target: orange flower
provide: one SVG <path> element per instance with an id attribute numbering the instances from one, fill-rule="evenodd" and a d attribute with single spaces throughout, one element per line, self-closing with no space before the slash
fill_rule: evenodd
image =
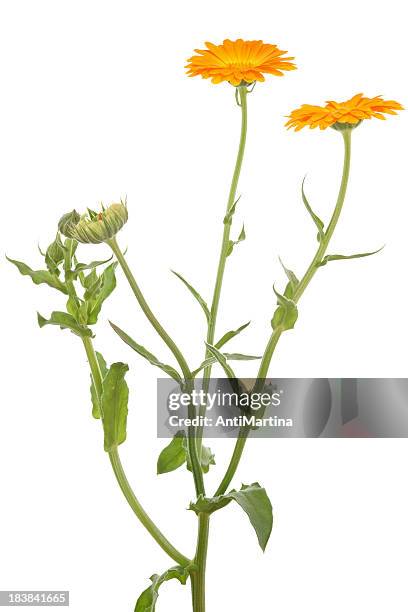
<path id="1" fill-rule="evenodd" d="M 293 70 L 297 67 L 289 61 L 294 57 L 281 57 L 288 52 L 279 50 L 276 45 L 266 44 L 261 41 L 245 41 L 241 39 L 234 41 L 227 39 L 219 46 L 206 41 L 207 50 L 195 50 L 197 54 L 190 58 L 186 67 L 188 76 L 196 76 L 200 75 L 204 78 L 210 78 L 214 84 L 226 81 L 235 86 L 243 85 L 265 80 L 264 73 L 279 76 L 283 75 L 282 70 Z"/>
<path id="2" fill-rule="evenodd" d="M 342 102 L 328 101 L 324 107 L 305 104 L 291 112 L 289 116 L 289 121 L 285 124 L 289 128 L 294 127 L 296 132 L 308 125 L 311 129 L 318 127 L 322 130 L 328 127 L 356 127 L 362 120 L 374 118 L 385 120 L 384 113 L 395 115 L 397 110 L 403 110 L 402 105 L 395 101 L 391 100 L 383 100 L 381 96 L 377 96 L 373 98 L 364 97 L 363 94 L 357 94 L 349 100 Z"/>

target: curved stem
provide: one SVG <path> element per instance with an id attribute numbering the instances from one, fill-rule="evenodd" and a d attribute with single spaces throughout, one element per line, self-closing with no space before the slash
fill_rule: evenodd
<path id="1" fill-rule="evenodd" d="M 175 561 L 179 564 L 185 566 L 189 565 L 191 561 L 177 550 L 167 539 L 151 519 L 143 508 L 133 492 L 124 472 L 117 449 L 109 453 L 110 461 L 118 483 L 125 497 L 135 514 L 142 524 L 163 550 Z"/>
<path id="2" fill-rule="evenodd" d="M 166 538 L 148 515 L 136 497 L 127 479 L 121 463 L 117 449 L 109 452 L 110 461 L 118 483 L 127 501 L 139 520 L 163 550 L 176 562 L 184 566 L 189 564 L 190 560 L 177 550 Z M 89 337 L 82 338 L 90 367 L 93 381 L 98 399 L 100 408 L 101 408 L 101 398 L 103 389 L 102 382 L 102 377 L 92 341 Z M 103 420 L 103 415 L 101 410 L 101 415 Z"/>
<path id="3" fill-rule="evenodd" d="M 331 238 L 338 222 L 343 206 L 346 194 L 350 170 L 351 152 L 351 129 L 346 129 L 341 132 L 344 140 L 344 154 L 342 178 L 336 203 L 331 219 L 312 261 L 298 285 L 292 299 L 296 304 L 303 294 L 316 272 L 327 250 Z M 239 464 L 250 431 L 250 427 L 246 426 L 240 430 L 229 465 L 223 478 L 214 496 L 224 494 L 232 480 Z M 257 390 L 267 376 L 273 355 L 280 338 L 284 330 L 278 326 L 273 332 L 269 339 L 262 358 L 258 373 L 256 386 Z"/>
<path id="4" fill-rule="evenodd" d="M 155 330 L 165 343 L 173 354 L 179 365 L 182 371 L 187 387 L 190 388 L 192 383 L 192 375 L 189 367 L 181 351 L 177 345 L 160 323 L 150 308 L 128 265 L 115 237 L 107 241 L 123 271 L 136 298 L 143 312 Z M 188 436 L 188 444 L 191 461 L 195 487 L 197 495 L 205 493 L 203 475 L 197 447 L 197 441 L 194 430 L 189 429 Z M 191 418 L 196 415 L 190 414 Z"/>

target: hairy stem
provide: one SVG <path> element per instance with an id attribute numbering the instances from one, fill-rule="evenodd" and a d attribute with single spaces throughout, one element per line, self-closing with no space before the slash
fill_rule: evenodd
<path id="1" fill-rule="evenodd" d="M 344 140 L 344 154 L 342 178 L 335 207 L 331 219 L 317 250 L 309 266 L 296 289 L 292 300 L 297 303 L 301 297 L 318 269 L 318 265 L 322 260 L 327 250 L 330 241 L 339 219 L 343 206 L 346 194 L 350 170 L 351 152 L 351 129 L 346 129 L 341 132 Z M 220 495 L 225 493 L 235 474 L 239 464 L 250 430 L 249 426 L 244 426 L 240 430 L 229 465 L 223 478 L 215 494 Z M 275 350 L 283 331 L 279 325 L 273 332 L 269 339 L 262 358 L 257 377 L 257 381 L 255 387 L 258 391 L 267 376 L 272 358 Z"/>
<path id="2" fill-rule="evenodd" d="M 142 524 L 163 550 L 175 561 L 179 564 L 185 566 L 191 563 L 190 560 L 177 550 L 162 533 L 146 512 L 135 495 L 128 481 L 122 466 L 117 449 L 109 453 L 110 461 L 118 483 L 124 495 L 130 506 Z M 82 338 L 90 367 L 92 378 L 98 399 L 100 408 L 102 408 L 101 404 L 102 390 L 102 377 L 92 341 L 89 337 Z M 102 409 L 101 416 L 103 420 Z"/>

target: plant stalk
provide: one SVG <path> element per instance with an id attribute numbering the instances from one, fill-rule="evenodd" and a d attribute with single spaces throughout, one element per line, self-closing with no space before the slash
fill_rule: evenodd
<path id="1" fill-rule="evenodd" d="M 122 466 L 117 448 L 109 453 L 110 461 L 118 483 L 125 497 L 136 516 L 162 549 L 175 561 L 179 564 L 185 566 L 191 564 L 190 560 L 177 550 L 162 533 L 146 512 L 135 495 L 128 481 Z M 92 341 L 89 337 L 82 338 L 90 367 L 92 377 L 99 403 L 100 410 L 102 408 L 101 401 L 103 388 L 102 385 L 102 377 Z M 101 410 L 101 417 L 103 420 L 103 414 Z"/>
<path id="2" fill-rule="evenodd" d="M 209 524 L 210 518 L 208 514 L 200 513 L 198 519 L 199 523 L 196 553 L 194 560 L 196 570 L 191 573 L 191 583 L 193 608 L 193 612 L 205 612 L 205 578 L 209 530 Z"/>
<path id="3" fill-rule="evenodd" d="M 315 274 L 328 248 L 331 238 L 336 227 L 342 210 L 346 194 L 350 171 L 351 153 L 351 129 L 346 129 L 341 132 L 344 143 L 344 150 L 343 169 L 341 182 L 335 207 L 331 219 L 317 250 L 309 266 L 296 289 L 292 299 L 297 304 Z M 215 496 L 224 494 L 229 486 L 237 470 L 248 437 L 250 432 L 250 427 L 245 426 L 240 429 L 230 462 L 223 478 L 215 494 Z M 258 391 L 268 374 L 270 364 L 277 345 L 284 330 L 279 325 L 273 332 L 269 339 L 262 358 L 257 377 L 257 381 L 255 386 Z"/>

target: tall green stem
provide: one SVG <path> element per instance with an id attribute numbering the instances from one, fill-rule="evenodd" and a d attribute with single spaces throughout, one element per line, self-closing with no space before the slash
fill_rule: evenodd
<path id="1" fill-rule="evenodd" d="M 168 347 L 173 354 L 181 369 L 186 383 L 186 393 L 190 392 L 193 384 L 191 371 L 181 351 L 177 345 L 160 323 L 149 306 L 129 267 L 125 258 L 115 238 L 112 238 L 108 243 L 117 259 L 140 306 L 143 312 L 153 327 Z M 205 490 L 202 470 L 197 449 L 197 443 L 194 429 L 189 428 L 188 437 L 188 444 L 196 493 L 197 495 L 204 494 Z M 192 412 L 190 407 L 191 418 L 195 416 Z"/>
<path id="2" fill-rule="evenodd" d="M 175 561 L 179 564 L 186 566 L 190 564 L 190 560 L 177 550 L 162 533 L 146 512 L 135 495 L 128 481 L 122 466 L 117 448 L 109 453 L 110 461 L 118 483 L 127 501 L 137 517 L 150 534 L 164 551 Z M 82 339 L 85 349 L 90 367 L 91 373 L 100 407 L 101 407 L 102 385 L 102 378 L 98 362 L 91 338 L 86 337 Z M 103 419 L 102 410 L 101 415 Z"/>
<path id="3" fill-rule="evenodd" d="M 343 206 L 346 194 L 350 170 L 351 152 L 351 128 L 341 130 L 344 142 L 344 154 L 342 178 L 335 207 L 331 219 L 317 250 L 309 266 L 296 289 L 292 300 L 297 303 L 303 294 L 316 272 L 327 250 L 330 241 L 339 219 Z M 250 430 L 247 425 L 240 430 L 229 465 L 223 478 L 214 496 L 225 493 L 235 474 L 241 458 Z M 267 377 L 270 365 L 275 349 L 284 330 L 278 326 L 273 332 L 269 339 L 262 358 L 257 377 L 257 381 L 256 385 L 262 385 L 265 378 Z"/>
<path id="4" fill-rule="evenodd" d="M 191 573 L 192 594 L 193 606 L 193 612 L 205 612 L 205 576 L 207 555 L 210 517 L 206 514 L 201 513 L 199 516 L 199 523 L 197 545 L 194 561 L 197 570 Z"/>

